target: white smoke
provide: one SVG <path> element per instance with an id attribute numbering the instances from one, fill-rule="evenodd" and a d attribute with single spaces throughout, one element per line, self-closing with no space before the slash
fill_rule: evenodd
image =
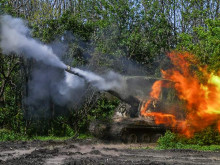
<path id="1" fill-rule="evenodd" d="M 126 84 L 124 78 L 123 80 L 122 76 L 112 71 L 111 71 L 106 74 L 102 76 L 100 76 L 92 72 L 88 71 L 81 70 L 77 68 L 73 68 L 74 71 L 80 75 L 82 75 L 86 80 L 86 81 L 90 83 L 94 86 L 100 90 L 120 90 L 125 87 Z"/>
<path id="2" fill-rule="evenodd" d="M 77 76 L 69 73 L 67 72 L 65 72 L 65 77 L 58 89 L 60 94 L 64 96 L 65 98 L 65 95 L 71 95 L 71 90 L 73 90 L 79 88 L 83 88 L 85 84 L 84 83 L 83 79 L 81 79 Z"/>
<path id="3" fill-rule="evenodd" d="M 23 20 L 18 18 L 14 18 L 8 15 L 5 15 L 0 17 L 1 27 L 1 40 L 0 45 L 3 52 L 5 54 L 15 53 L 19 55 L 23 55 L 28 58 L 33 58 L 38 61 L 42 61 L 43 63 L 62 68 L 65 68 L 65 64 L 54 54 L 52 49 L 49 47 L 30 37 L 29 38 L 30 32 L 29 34 L 30 31 L 25 25 Z"/>
<path id="4" fill-rule="evenodd" d="M 36 71 L 32 73 L 32 78 L 29 83 L 29 92 L 31 96 L 27 99 L 29 103 L 33 103 L 40 99 L 41 100 L 49 100 L 49 98 L 53 98 L 54 101 L 59 104 L 65 105 L 75 101 L 74 98 L 79 99 L 85 85 L 85 81 L 77 76 L 69 73 L 65 73 L 65 77 L 60 80 L 60 76 L 58 71 L 49 69 L 41 64 L 41 63 L 59 68 L 66 69 L 66 65 L 59 59 L 53 51 L 52 48 L 30 37 L 30 29 L 26 26 L 24 21 L 19 18 L 14 18 L 8 15 L 0 16 L 1 39 L 0 44 L 1 49 L 4 54 L 9 55 L 12 53 L 23 56 L 27 58 L 32 58 L 36 60 L 38 65 Z M 125 87 L 125 82 L 122 76 L 111 71 L 104 75 L 100 76 L 94 73 L 89 71 L 85 71 L 77 68 L 73 68 L 75 72 L 84 77 L 86 81 L 94 86 L 100 90 L 116 90 L 118 91 Z"/>

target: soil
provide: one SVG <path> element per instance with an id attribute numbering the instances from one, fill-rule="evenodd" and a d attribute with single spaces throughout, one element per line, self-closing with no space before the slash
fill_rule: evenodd
<path id="1" fill-rule="evenodd" d="M 33 165 L 48 164 L 50 165 L 55 164 L 77 165 L 86 164 L 130 164 L 152 164 L 150 165 L 162 164 L 220 164 L 220 152 L 206 152 L 190 150 L 157 150 L 151 149 L 155 147 L 156 144 L 133 144 L 111 143 L 102 142 L 95 140 L 67 140 L 63 141 L 37 141 L 21 142 L 23 141 L 15 142 L 0 142 L 0 164 L 7 165 L 25 165 L 29 164 Z M 145 147 L 150 149 L 143 149 Z"/>

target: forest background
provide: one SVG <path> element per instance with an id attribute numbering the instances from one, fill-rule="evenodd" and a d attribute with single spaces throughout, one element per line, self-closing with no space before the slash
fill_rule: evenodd
<path id="1" fill-rule="evenodd" d="M 102 68 L 108 68 L 124 75 L 131 75 L 135 74 L 128 67 L 136 68 L 135 75 L 143 75 L 147 76 L 160 77 L 160 70 L 166 60 L 165 54 L 171 50 L 187 51 L 195 55 L 199 60 L 202 65 L 207 65 L 210 71 L 218 71 L 220 67 L 220 16 L 219 12 L 220 1 L 216 0 L 53 0 L 1 0 L 0 5 L 0 15 L 7 14 L 26 20 L 31 30 L 32 37 L 36 38 L 42 42 L 50 45 L 55 48 L 57 44 L 65 45 L 69 48 L 64 51 L 59 51 L 62 55 L 61 59 L 72 66 L 86 66 L 97 73 L 101 72 Z M 24 100 L 29 95 L 28 84 L 31 79 L 31 74 L 35 61 L 32 59 L 25 59 L 17 55 L 5 56 L 0 49 L 0 140 L 13 140 L 33 138 L 37 136 L 76 137 L 88 134 L 88 126 L 90 122 L 97 119 L 102 120 L 109 120 L 119 102 L 117 99 L 109 100 L 104 97 L 100 97 L 95 100 L 87 96 L 81 106 L 76 108 L 57 107 L 50 99 L 48 108 L 40 108 L 34 109 L 26 104 Z M 209 127 L 206 134 L 210 137 L 213 132 Z M 211 141 L 207 139 L 203 142 L 208 144 L 213 142 L 213 137 Z"/>

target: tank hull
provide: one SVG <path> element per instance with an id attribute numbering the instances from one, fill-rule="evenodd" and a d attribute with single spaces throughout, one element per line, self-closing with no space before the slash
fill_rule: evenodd
<path id="1" fill-rule="evenodd" d="M 160 136 L 162 136 L 165 132 L 167 128 L 162 125 L 156 125 L 153 119 L 149 118 L 145 118 L 139 117 L 141 118 L 121 118 L 115 119 L 109 123 L 97 121 L 91 123 L 90 126 L 90 132 L 96 137 L 102 139 L 110 140 L 115 141 L 119 141 L 127 143 L 147 143 L 156 142 Z"/>

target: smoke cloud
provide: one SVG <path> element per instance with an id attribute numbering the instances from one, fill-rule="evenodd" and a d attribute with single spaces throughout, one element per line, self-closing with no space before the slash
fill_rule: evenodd
<path id="1" fill-rule="evenodd" d="M 49 67 L 46 65 L 38 63 L 37 63 L 33 65 L 33 70 L 31 74 L 31 79 L 29 80 L 28 87 L 29 96 L 25 99 L 26 103 L 36 109 L 43 106 L 44 107 L 49 107 L 51 103 L 51 102 L 55 103 L 59 106 L 73 107 L 78 106 L 80 105 L 84 95 L 86 88 L 84 80 L 79 78 L 79 77 L 71 74 L 62 70 L 53 67 Z"/>
<path id="2" fill-rule="evenodd" d="M 81 98 L 83 97 L 83 91 L 85 91 L 86 82 L 92 85 L 100 90 L 120 90 L 125 87 L 125 82 L 121 75 L 118 74 L 111 71 L 102 76 L 96 74 L 90 71 L 82 70 L 78 68 L 73 68 L 77 74 L 82 75 L 83 79 L 75 75 L 65 72 L 66 66 L 57 56 L 52 48 L 46 45 L 35 39 L 31 38 L 30 29 L 26 26 L 24 21 L 19 18 L 14 18 L 8 15 L 0 16 L 1 28 L 1 37 L 0 46 L 2 50 L 3 54 L 9 55 L 12 53 L 22 56 L 26 58 L 30 58 L 35 59 L 32 75 L 28 85 L 29 91 L 29 95 L 26 101 L 29 105 L 39 106 L 39 104 L 44 105 L 48 105 L 51 100 L 59 105 L 71 105 L 71 107 L 73 103 L 79 103 Z"/>
<path id="3" fill-rule="evenodd" d="M 29 38 L 30 32 L 30 30 L 26 27 L 24 22 L 23 20 L 18 18 L 14 18 L 8 15 L 3 15 L 5 16 L 1 16 L 1 40 L 0 45 L 4 54 L 16 53 L 16 54 L 25 56 L 25 57 L 29 58 L 33 58 L 38 61 L 41 61 L 46 64 L 62 68 L 65 68 L 65 64 L 61 61 L 59 59 L 54 53 L 53 50 L 49 47 L 30 37 Z"/>
<path id="4" fill-rule="evenodd" d="M 112 71 L 109 71 L 106 75 L 102 76 L 100 76 L 94 73 L 89 71 L 85 71 L 77 68 L 73 68 L 74 72 L 75 72 L 85 78 L 87 82 L 91 84 L 100 90 L 119 90 L 121 88 L 125 87 L 125 82 L 121 75 L 118 74 Z"/>

